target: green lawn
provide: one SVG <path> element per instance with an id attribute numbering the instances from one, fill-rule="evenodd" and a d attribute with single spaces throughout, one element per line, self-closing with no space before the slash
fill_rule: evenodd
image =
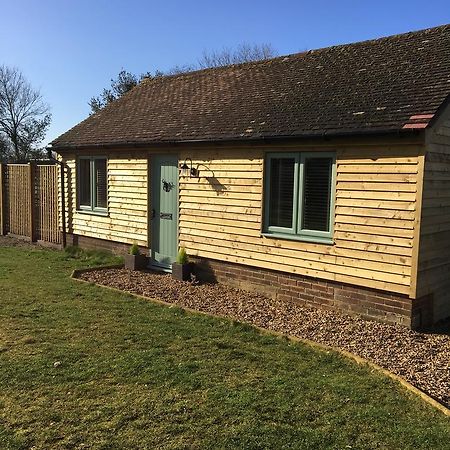
<path id="1" fill-rule="evenodd" d="M 342 449 L 450 449 L 450 420 L 381 375 L 338 356 L 257 332 L 251 327 L 223 320 L 185 313 L 181 309 L 165 307 L 69 279 L 70 270 L 87 262 L 66 257 L 62 252 L 0 247 L 0 449 L 40 448 L 157 449 L 257 448 Z"/>

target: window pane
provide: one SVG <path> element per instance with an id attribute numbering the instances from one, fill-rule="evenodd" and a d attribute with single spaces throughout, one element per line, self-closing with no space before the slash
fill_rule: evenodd
<path id="1" fill-rule="evenodd" d="M 107 182 L 106 159 L 95 159 L 94 162 L 95 189 L 95 207 L 102 208 L 107 208 Z"/>
<path id="2" fill-rule="evenodd" d="M 79 159 L 79 181 L 78 185 L 79 199 L 79 206 L 91 206 L 91 192 L 90 169 L 90 160 L 86 159 Z"/>
<path id="3" fill-rule="evenodd" d="M 321 231 L 330 231 L 330 214 L 331 190 L 332 158 L 306 158 L 304 167 L 303 213 L 302 229 Z"/>
<path id="4" fill-rule="evenodd" d="M 269 221 L 268 226 L 273 226 L 287 228 L 293 228 L 293 213 L 294 191 L 295 158 L 272 158 L 270 161 L 269 199 Z"/>

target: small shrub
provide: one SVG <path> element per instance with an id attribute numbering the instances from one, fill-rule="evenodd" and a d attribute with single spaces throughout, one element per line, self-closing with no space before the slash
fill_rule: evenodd
<path id="1" fill-rule="evenodd" d="M 186 250 L 184 247 L 180 247 L 177 257 L 176 262 L 179 264 L 187 264 L 189 260 Z"/>
<path id="2" fill-rule="evenodd" d="M 130 248 L 129 254 L 130 252 L 130 254 L 135 256 L 140 255 L 140 251 L 139 247 L 135 242 Z"/>

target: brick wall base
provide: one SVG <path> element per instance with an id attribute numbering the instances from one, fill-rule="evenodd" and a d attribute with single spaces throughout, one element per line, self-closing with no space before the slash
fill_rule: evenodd
<path id="1" fill-rule="evenodd" d="M 295 302 L 302 305 L 337 310 L 349 314 L 356 314 L 369 319 L 402 325 L 415 329 L 423 328 L 432 325 L 433 317 L 432 307 L 433 303 L 431 296 L 415 300 L 405 295 L 382 291 L 369 288 L 293 274 L 225 262 L 220 262 L 202 258 L 191 258 L 195 261 L 197 276 L 201 279 L 214 281 L 245 290 L 261 293 L 278 300 Z"/>
<path id="2" fill-rule="evenodd" d="M 424 328 L 433 325 L 433 299 L 432 295 L 416 299 L 411 299 L 406 295 L 399 294 L 353 285 L 282 272 L 202 258 L 190 258 L 195 264 L 195 272 L 198 278 L 202 280 L 218 282 L 229 286 L 260 293 L 279 300 L 294 302 L 303 305 L 336 310 L 349 314 L 356 314 L 369 319 L 406 326 L 415 329 Z M 117 254 L 127 254 L 131 245 L 116 242 L 72 234 L 68 234 L 67 239 L 68 245 L 76 245 L 88 249 L 102 249 L 109 250 Z M 146 253 L 147 249 L 142 248 L 142 252 Z"/>
<path id="3" fill-rule="evenodd" d="M 80 248 L 92 250 L 96 249 L 107 250 L 119 255 L 128 254 L 131 246 L 132 245 L 123 243 L 85 236 L 69 233 L 67 235 L 67 246 L 79 246 Z M 148 249 L 144 247 L 140 247 L 141 253 L 146 254 L 148 253 Z"/>

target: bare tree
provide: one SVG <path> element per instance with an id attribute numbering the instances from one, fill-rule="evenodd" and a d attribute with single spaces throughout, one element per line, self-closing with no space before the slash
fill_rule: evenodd
<path id="1" fill-rule="evenodd" d="M 203 69 L 207 68 L 218 67 L 247 62 L 269 59 L 277 55 L 276 52 L 270 44 L 260 44 L 262 45 L 243 43 L 235 49 L 225 48 L 219 51 L 204 51 L 202 56 L 198 61 L 198 68 Z"/>
<path id="2" fill-rule="evenodd" d="M 40 92 L 34 89 L 17 68 L 12 68 L 2 65 L 0 69 L 0 160 L 7 160 L 22 161 L 41 155 L 42 150 L 38 146 L 44 138 L 51 119 L 48 106 L 44 103 Z"/>

